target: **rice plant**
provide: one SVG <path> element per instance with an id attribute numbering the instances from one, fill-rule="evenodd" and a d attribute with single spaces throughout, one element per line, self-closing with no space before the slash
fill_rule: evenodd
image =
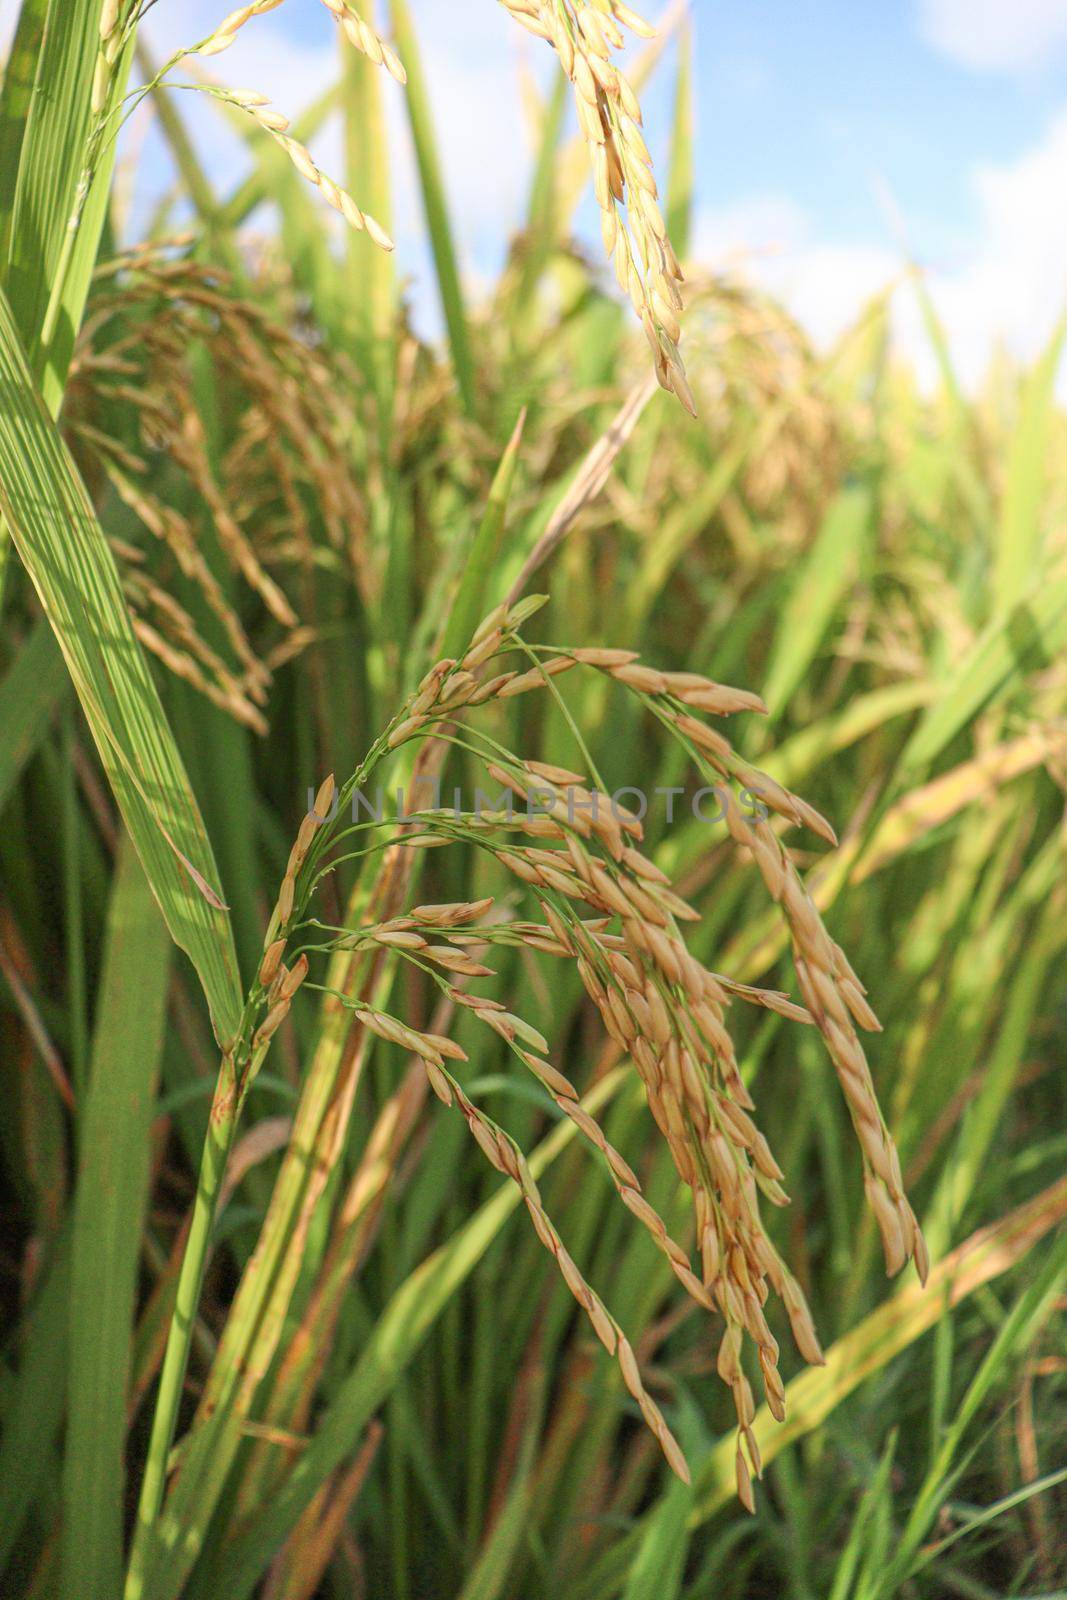
<path id="1" fill-rule="evenodd" d="M 479 300 L 464 286 L 416 25 L 405 0 L 323 0 L 339 34 L 337 88 L 303 114 L 226 81 L 226 48 L 282 0 L 245 4 L 166 62 L 152 60 L 142 0 L 23 0 L 0 96 L 0 861 L 0 1059 L 5 1078 L 3 1367 L 0 1385 L 0 1570 L 4 1594 L 103 1600 L 360 1595 L 475 1597 L 1037 1595 L 1067 1582 L 1062 1543 L 1066 1135 L 1053 1072 L 1064 1030 L 1063 732 L 1067 611 L 1055 388 L 1063 331 L 1032 371 L 999 370 L 977 397 L 962 391 L 920 273 L 878 298 L 829 354 L 753 287 L 689 259 L 692 145 L 687 34 L 669 17 L 667 42 L 617 0 L 502 0 L 554 60 L 526 220 L 498 282 Z M 445 330 L 438 344 L 413 329 L 392 252 L 384 77 L 405 94 Z M 137 108 L 157 118 L 177 181 L 141 238 L 125 234 L 113 169 L 123 130 Z M 893 292 L 919 296 L 942 379 L 930 398 L 896 359 L 889 326 Z M 200 165 L 188 127 L 214 117 L 246 141 L 251 171 L 224 194 Z M 652 159 L 639 97 L 651 70 L 677 71 L 673 145 Z M 603 233 L 604 263 L 587 260 L 572 231 L 588 183 Z M 326 172 L 309 149 L 330 114 L 342 117 L 345 171 Z M 277 222 L 266 241 L 248 222 L 267 199 Z"/>

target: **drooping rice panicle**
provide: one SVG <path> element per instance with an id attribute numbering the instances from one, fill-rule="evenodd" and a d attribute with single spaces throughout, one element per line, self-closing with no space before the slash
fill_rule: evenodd
<path id="1" fill-rule="evenodd" d="M 319 190 L 329 205 L 341 214 L 346 222 L 357 231 L 365 231 L 377 246 L 389 253 L 395 248 L 391 237 L 372 216 L 362 210 L 350 194 L 320 169 L 308 149 L 289 132 L 290 124 L 286 116 L 272 108 L 267 97 L 254 90 L 230 90 L 221 88 L 210 91 L 214 96 L 246 113 L 275 140 L 302 177 Z"/>
<path id="2" fill-rule="evenodd" d="M 373 30 L 368 23 L 343 0 L 320 0 L 339 24 L 350 44 L 377 65 L 382 65 L 395 80 L 402 85 L 406 84 L 407 76 L 403 65 L 387 40 Z"/>
<path id="3" fill-rule="evenodd" d="M 656 31 L 630 8 L 612 0 L 500 0 L 516 22 L 554 47 L 573 89 L 579 123 L 589 151 L 605 251 L 614 266 L 617 281 L 639 316 L 652 352 L 656 376 L 662 387 L 674 393 L 694 416 L 695 404 L 679 351 L 683 272 L 668 238 L 649 152 L 641 130 L 642 118 L 637 96 L 611 54 L 624 45 L 623 27 L 647 40 Z"/>
<path id="4" fill-rule="evenodd" d="M 569 768 L 488 754 L 485 768 L 504 796 L 536 799 L 535 809 L 458 813 L 415 804 L 404 823 L 408 846 L 467 841 L 486 851 L 536 897 L 544 922 L 482 927 L 490 900 L 422 907 L 332 938 L 344 949 L 376 947 L 431 974 L 451 1000 L 501 1037 L 602 1156 L 622 1201 L 650 1235 L 693 1300 L 722 1319 L 717 1370 L 733 1395 L 738 1424 L 737 1489 L 743 1504 L 752 1505 L 751 1477 L 761 1472 L 753 1393 L 741 1359 L 748 1343 L 754 1350 L 768 1407 L 777 1418 L 784 1416 L 784 1386 L 778 1371 L 779 1347 L 764 1310 L 772 1290 L 781 1303 L 802 1357 L 817 1364 L 823 1357 L 805 1296 L 763 1227 L 760 1204 L 788 1205 L 783 1172 L 753 1117 L 755 1106 L 741 1073 L 727 1019 L 734 995 L 819 1027 L 837 1071 L 862 1150 L 867 1195 L 893 1272 L 913 1257 L 922 1278 L 928 1269 L 925 1245 L 903 1190 L 896 1153 L 877 1102 L 855 1026 L 878 1026 L 854 973 L 824 927 L 769 816 L 834 837 L 819 815 L 737 757 L 726 739 L 688 709 L 724 716 L 763 708 L 757 697 L 689 674 L 667 674 L 641 664 L 633 651 L 586 647 L 541 653 L 527 673 L 490 675 L 494 656 L 522 645 L 518 631 L 524 611 L 501 607 L 484 620 L 461 659 L 441 660 L 427 673 L 378 744 L 383 752 L 435 733 L 446 743 L 448 727 L 486 703 L 549 684 L 562 671 L 584 668 L 604 674 L 640 697 L 693 755 L 700 770 L 723 781 L 725 823 L 733 842 L 750 853 L 789 927 L 804 1008 L 778 995 L 719 979 L 691 954 L 678 928 L 695 914 L 643 852 L 641 819 Z M 547 1060 L 545 1038 L 495 999 L 455 989 L 451 974 L 475 981 L 495 976 L 481 956 L 502 940 L 573 963 L 610 1036 L 633 1063 L 677 1172 L 691 1194 L 699 1272 L 642 1195 L 637 1177 L 582 1106 L 570 1081 Z M 444 1062 L 464 1054 L 443 1036 L 429 1036 L 363 1001 L 345 1000 L 365 1029 L 423 1059 L 435 1094 L 461 1109 L 488 1159 L 521 1186 L 535 1227 L 607 1348 L 618 1356 L 629 1389 L 677 1471 L 677 1448 L 657 1407 L 647 1397 L 619 1329 L 577 1271 L 538 1201 L 532 1204 L 520 1151 L 477 1107 Z M 266 1015 L 252 1041 L 257 1065 L 306 971 L 306 954 L 289 970 L 282 955 L 303 925 L 312 881 L 328 869 L 335 786 L 327 779 L 296 838 L 269 932 L 259 982 Z M 735 789 L 763 811 L 744 812 Z"/>

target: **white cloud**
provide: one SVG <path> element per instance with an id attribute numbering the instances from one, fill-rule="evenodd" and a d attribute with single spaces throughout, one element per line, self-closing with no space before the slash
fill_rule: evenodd
<path id="1" fill-rule="evenodd" d="M 974 253 L 956 269 L 934 276 L 933 284 L 954 344 L 960 349 L 966 375 L 973 377 L 998 336 L 1017 354 L 1031 358 L 1049 336 L 1067 301 L 1067 215 L 1057 201 L 1067 166 L 1067 112 L 1066 108 L 1051 122 L 1041 143 L 1012 164 L 977 168 L 973 181 L 981 215 L 981 233 Z"/>
<path id="2" fill-rule="evenodd" d="M 697 217 L 693 257 L 710 265 L 739 271 L 782 300 L 819 344 L 828 345 L 847 328 L 867 300 L 891 282 L 900 270 L 900 258 L 888 249 L 862 242 L 850 243 L 819 241 L 804 210 L 786 196 L 763 196 Z"/>
<path id="3" fill-rule="evenodd" d="M 982 70 L 1017 71 L 1042 66 L 1067 44 L 1067 0 L 919 0 L 919 21 L 922 32 L 931 44 L 966 67 Z"/>
<path id="4" fill-rule="evenodd" d="M 793 252 L 806 242 L 808 234 L 807 218 L 801 207 L 786 195 L 756 195 L 727 207 L 701 212 L 697 219 L 693 253 L 697 259 L 719 261 L 735 258 L 743 261 L 751 257 L 775 256 L 783 252 Z"/>
<path id="5" fill-rule="evenodd" d="M 1067 305 L 1067 211 L 1056 202 L 1067 170 L 1067 111 L 1065 107 L 1048 127 L 1040 143 L 1013 162 L 977 167 L 970 178 L 979 216 L 974 233 L 956 260 L 927 263 L 927 280 L 962 380 L 969 385 L 979 382 L 998 343 L 1025 360 L 1035 357 Z M 786 197 L 766 196 L 723 211 L 707 213 L 698 221 L 696 254 L 716 265 L 740 257 L 756 282 L 781 297 L 820 343 L 829 343 L 850 324 L 866 301 L 902 273 L 902 253 L 867 241 L 831 242 L 819 239 L 808 218 Z M 900 347 L 928 380 L 935 374 L 932 353 L 912 296 L 905 292 L 897 296 L 896 333 Z M 911 241 L 922 260 L 922 240 Z"/>

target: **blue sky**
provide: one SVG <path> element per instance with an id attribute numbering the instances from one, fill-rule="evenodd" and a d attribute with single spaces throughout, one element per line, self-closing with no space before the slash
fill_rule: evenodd
<path id="1" fill-rule="evenodd" d="M 886 181 L 910 219 L 935 250 L 966 236 L 976 221 L 967 176 L 978 161 L 1004 161 L 1034 145 L 1067 89 L 1064 71 L 1010 72 L 973 69 L 930 43 L 921 25 L 922 7 L 897 0 L 756 1 L 747 5 L 708 0 L 701 10 L 698 44 L 702 146 L 708 162 L 703 200 L 710 206 L 736 204 L 756 193 L 782 193 L 804 208 L 822 238 L 879 240 L 884 222 L 871 182 L 876 175 Z"/>
<path id="2" fill-rule="evenodd" d="M 869 294 L 898 271 L 903 240 L 925 266 L 966 378 L 976 380 L 998 338 L 1025 355 L 1040 347 L 1067 297 L 1067 0 L 689 0 L 696 47 L 698 249 L 704 260 L 737 263 L 786 298 L 819 340 L 834 336 Z M 473 281 L 494 271 L 525 194 L 530 142 L 519 91 L 521 73 L 540 73 L 548 52 L 514 26 L 495 0 L 414 0 L 466 270 Z M 229 82 L 264 89 L 289 113 L 326 84 L 337 63 L 335 29 L 319 0 L 289 0 L 250 25 L 213 67 Z M 391 105 L 398 162 L 396 239 L 418 312 L 428 327 L 436 320 L 399 95 Z M 157 0 L 147 31 L 160 50 L 190 41 L 219 20 L 229 0 Z M 166 183 L 166 161 L 147 120 L 127 143 L 128 176 L 142 205 Z M 222 187 L 234 179 L 241 157 L 205 103 L 194 112 L 204 157 Z M 664 161 L 673 59 L 668 51 L 646 105 L 653 154 Z M 897 328 L 905 350 L 924 360 L 914 308 L 901 304 Z M 337 160 L 337 135 L 326 132 L 314 152 L 328 171 Z M 0 33 L 17 10 L 15 0 L 0 0 Z M 646 14 L 662 15 L 665 0 L 653 0 Z"/>

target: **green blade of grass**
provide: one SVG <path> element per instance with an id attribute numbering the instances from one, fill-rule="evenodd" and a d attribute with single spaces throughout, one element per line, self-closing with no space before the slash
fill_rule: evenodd
<path id="1" fill-rule="evenodd" d="M 114 137 L 108 137 L 90 167 L 90 100 L 98 53 L 102 0 L 50 0 L 21 152 L 13 204 L 4 284 L 14 318 L 50 412 L 57 412 L 95 261 L 107 203 L 115 148 Z M 133 47 L 133 32 L 115 67 L 103 114 L 113 114 L 124 93 Z"/>
<path id="2" fill-rule="evenodd" d="M 50 0 L 42 25 L 36 12 L 26 12 L 26 41 L 39 40 L 38 58 L 19 148 L 17 173 L 7 172 L 4 182 L 11 191 L 9 216 L 0 228 L 0 288 L 9 296 L 12 315 L 50 414 L 57 416 L 95 262 L 108 199 L 115 143 L 111 138 L 98 154 L 94 172 L 87 166 L 91 92 L 98 52 L 101 0 Z M 104 111 L 113 115 L 124 93 L 133 47 L 133 31 L 114 69 Z M 0 522 L 0 602 L 4 591 L 11 532 Z M 18 79 L 12 81 L 16 112 L 21 92 Z"/>
<path id="3" fill-rule="evenodd" d="M 531 302 L 557 242 L 557 153 L 569 97 L 569 82 L 559 70 L 545 111 L 527 208 L 523 260 L 515 296 L 514 315 L 518 330 L 528 338 L 537 332 L 533 323 Z"/>
<path id="4" fill-rule="evenodd" d="M 441 302 L 449 339 L 457 385 L 466 413 L 471 416 L 477 412 L 475 370 L 467 314 L 464 302 L 428 90 L 407 0 L 388 0 L 397 47 L 407 74 L 406 103 L 419 173 L 422 198 L 434 259 Z"/>
<path id="5" fill-rule="evenodd" d="M 889 1439 L 872 1478 L 864 1493 L 860 1506 L 849 1533 L 848 1542 L 839 1559 L 829 1600 L 848 1600 L 856 1594 L 855 1581 L 857 1568 L 864 1553 L 872 1521 L 880 1510 L 887 1505 L 891 1494 L 891 1476 L 898 1436 L 895 1429 Z"/>
<path id="6" fill-rule="evenodd" d="M 667 230 L 679 259 L 684 261 L 689 253 L 691 242 L 694 187 L 693 101 L 692 86 L 692 28 L 687 24 L 680 29 L 672 141 L 666 208 Z"/>
<path id="7" fill-rule="evenodd" d="M 120 847 L 109 916 L 89 1082 L 79 1125 L 80 1160 L 73 1219 L 67 1428 L 63 1480 L 63 1591 L 87 1600 L 113 1600 L 120 1590 L 123 1556 L 124 1480 L 123 1466 L 129 1362 L 141 1236 L 148 1194 L 151 1121 L 162 1042 L 170 940 L 133 847 L 125 835 Z"/>
<path id="8" fill-rule="evenodd" d="M 6 1393 L 0 1437 L 0 1577 L 4 1573 L 22 1529 L 24 1519 L 50 1469 L 52 1446 L 60 1428 L 65 1394 L 70 1270 L 70 1235 L 63 1233 L 39 1291 L 24 1318 L 21 1332 L 22 1358 L 12 1390 Z"/>
<path id="9" fill-rule="evenodd" d="M 85 156 L 90 114 L 90 91 L 98 52 L 101 0 L 50 0 L 36 72 L 36 90 L 30 100 L 16 180 L 4 284 L 18 325 L 24 334 L 34 365 L 47 307 L 54 288 Z"/>
<path id="10" fill-rule="evenodd" d="M 1058 908 L 1050 914 L 1029 939 L 1007 983 L 1007 999 L 997 1035 L 983 1068 L 982 1087 L 961 1123 L 952 1154 L 930 1208 L 927 1237 L 934 1252 L 944 1248 L 971 1200 L 978 1178 L 991 1153 L 1010 1096 L 1017 1084 L 1051 964 L 1062 957 L 1062 928 Z"/>
<path id="11" fill-rule="evenodd" d="M 807 780 L 820 764 L 839 752 L 881 731 L 893 720 L 928 705 L 935 696 L 935 687 L 927 681 L 906 681 L 855 695 L 840 712 L 833 713 L 801 729 L 769 751 L 762 759 L 765 769 L 780 782 L 788 786 Z"/>
<path id="12" fill-rule="evenodd" d="M 899 1592 L 899 1584 L 907 1579 L 923 1538 L 927 1537 L 952 1478 L 955 1460 L 966 1432 L 992 1385 L 1004 1377 L 1006 1365 L 1017 1349 L 1029 1343 L 1037 1326 L 1047 1319 L 1067 1277 L 1067 1230 L 1063 1230 L 1045 1254 L 1035 1275 L 1004 1318 L 991 1345 L 967 1389 L 942 1442 L 937 1458 L 913 1502 L 903 1531 L 896 1543 L 891 1561 L 881 1575 L 879 1594 L 889 1596 Z"/>
<path id="13" fill-rule="evenodd" d="M 1020 413 L 1008 450 L 1006 477 L 993 576 L 993 602 L 995 613 L 1002 614 L 1018 602 L 1039 576 L 1041 549 L 1041 511 L 1048 469 L 1048 451 L 1057 379 L 1067 330 L 1067 319 L 1061 321 L 1044 355 L 1024 384 Z"/>
<path id="14" fill-rule="evenodd" d="M 947 1304 L 949 1308 L 1026 1257 L 1038 1242 L 1067 1219 L 1067 1179 L 1062 1179 L 1006 1217 L 979 1231 L 933 1268 L 925 1288 L 910 1282 L 827 1350 L 825 1366 L 804 1371 L 786 1386 L 786 1421 L 778 1425 L 764 1404 L 757 1413 L 754 1427 L 765 1462 L 771 1461 L 787 1445 L 814 1429 L 846 1396 L 939 1322 Z M 731 1437 L 718 1443 L 700 1478 L 695 1519 L 701 1522 L 729 1501 L 733 1491 L 733 1456 L 736 1442 Z"/>
<path id="15" fill-rule="evenodd" d="M 113 557 L 76 470 L 34 385 L 6 298 L 0 295 L 0 507 L 58 640 L 117 799 L 175 941 L 190 956 L 201 980 L 221 1045 L 235 1035 L 242 1001 L 230 923 L 217 891 L 215 863 L 198 808 L 127 609 Z"/>
<path id="16" fill-rule="evenodd" d="M 0 683 L 0 814 L 23 770 L 42 742 L 68 687 L 68 679 L 62 656 L 48 622 L 42 618 L 26 640 Z"/>
<path id="17" fill-rule="evenodd" d="M 526 1535 L 532 1490 L 531 1475 L 533 1464 L 533 1435 L 527 1434 L 523 1441 L 521 1458 L 509 1488 L 507 1498 L 457 1600 L 498 1600 L 505 1589 L 514 1558 Z"/>
<path id="18" fill-rule="evenodd" d="M 388 144 L 381 68 L 343 41 L 342 93 L 343 97 L 346 187 L 388 232 L 393 229 Z M 393 357 L 389 342 L 396 310 L 397 295 L 395 255 L 380 249 L 367 235 L 350 228 L 346 235 L 347 274 L 360 336 L 367 342 L 370 367 L 373 372 L 383 418 L 388 409 Z M 373 28 L 375 7 L 367 0 L 354 0 L 354 8 Z"/>
<path id="19" fill-rule="evenodd" d="M 526 418 L 524 411 L 519 418 L 495 474 L 484 516 L 476 532 L 465 562 L 463 576 L 451 612 L 442 647 L 442 655 L 456 658 L 468 643 L 483 614 L 487 599 L 488 584 L 497 564 L 502 536 Z"/>
<path id="20" fill-rule="evenodd" d="M 858 575 L 862 551 L 872 514 L 872 496 L 867 488 L 848 488 L 832 504 L 812 548 L 799 567 L 793 584 L 785 601 L 775 649 L 761 690 L 773 719 L 780 717 L 794 692 L 814 661 L 836 610 Z"/>
<path id="21" fill-rule="evenodd" d="M 85 953 L 85 904 L 83 891 L 84 839 L 79 803 L 76 764 L 76 710 L 72 699 L 67 699 L 60 721 L 61 775 L 60 780 L 60 835 L 62 843 L 64 922 L 63 936 L 66 955 L 66 1003 L 68 1022 L 68 1056 L 75 1097 L 80 1103 L 88 1071 L 88 1000 Z"/>
<path id="22" fill-rule="evenodd" d="M 930 294 L 924 274 L 913 264 L 908 272 L 919 303 L 922 321 L 939 369 L 948 409 L 947 441 L 954 475 L 965 503 L 974 518 L 975 525 L 984 537 L 992 539 L 993 507 L 988 488 L 973 465 L 974 425 L 972 413 L 962 390 L 953 364 L 948 338 Z"/>
<path id="23" fill-rule="evenodd" d="M 2 92 L 0 96 L 0 262 L 6 262 L 9 250 L 11 221 L 19 166 L 38 61 L 48 0 L 23 0 L 15 33 L 4 71 Z"/>
<path id="24" fill-rule="evenodd" d="M 1036 1496 L 1045 1493 L 1067 1481 L 1067 1467 L 1052 1471 L 1003 1497 L 996 1502 L 966 1517 L 962 1524 L 936 1543 L 917 1553 L 912 1565 L 913 1574 L 920 1570 L 961 1539 Z"/>
<path id="25" fill-rule="evenodd" d="M 462 1283 L 466 1280 L 522 1199 L 518 1187 L 509 1183 L 497 1191 L 448 1243 L 429 1256 L 394 1294 L 376 1322 L 364 1351 L 321 1419 L 315 1435 L 281 1489 L 224 1552 L 212 1576 L 210 1593 L 226 1594 L 229 1600 L 248 1600 L 263 1569 L 319 1489 L 355 1445 L 363 1427 L 391 1391 Z M 556 1127 L 528 1160 L 533 1176 L 539 1177 L 570 1143 L 577 1129 L 567 1120 Z M 605 1076 L 582 1102 L 592 1115 L 603 1108 L 627 1079 L 626 1070 L 620 1068 Z M 150 1592 L 145 1600 L 171 1600 L 171 1591 Z"/>
<path id="26" fill-rule="evenodd" d="M 683 1584 L 690 1539 L 690 1524 L 694 1498 L 693 1487 L 672 1476 L 654 1509 L 641 1520 L 641 1536 L 627 1579 L 623 1600 L 679 1600 L 684 1593 Z M 681 1442 L 689 1460 L 698 1460 L 706 1440 L 702 1422 L 691 1401 L 683 1394 L 678 1422 Z"/>
<path id="27" fill-rule="evenodd" d="M 933 762 L 976 713 L 1012 683 L 1022 672 L 1054 659 L 1067 640 L 1067 578 L 1060 576 L 1039 587 L 979 637 L 952 674 L 939 697 L 926 713 L 904 751 L 902 762 L 904 770 L 913 773 Z"/>

